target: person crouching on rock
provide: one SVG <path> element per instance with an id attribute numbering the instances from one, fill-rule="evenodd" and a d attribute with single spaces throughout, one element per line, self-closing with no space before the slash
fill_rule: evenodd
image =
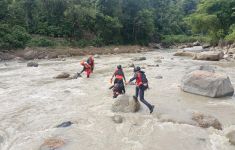
<path id="1" fill-rule="evenodd" d="M 110 83 L 112 83 L 114 77 L 115 77 L 114 84 L 115 86 L 116 83 L 120 84 L 121 87 L 122 85 L 122 90 L 124 95 L 125 93 L 125 88 L 123 80 L 126 82 L 126 79 L 121 65 L 118 65 L 117 68 L 112 76 L 111 81 L 110 79 Z"/>
<path id="2" fill-rule="evenodd" d="M 85 70 L 87 77 L 88 78 L 89 78 L 92 71 L 91 72 L 91 67 L 87 62 L 83 61 L 80 63 L 83 67 L 83 69 L 80 73 L 80 74 L 84 72 Z"/>
<path id="3" fill-rule="evenodd" d="M 95 64 L 94 61 L 94 57 L 92 55 L 87 59 L 87 63 L 91 66 L 91 72 L 93 73 L 94 68 Z"/>
<path id="4" fill-rule="evenodd" d="M 122 84 L 120 80 L 111 87 L 113 91 L 113 97 L 114 99 L 118 97 L 120 94 L 124 94 L 124 90 L 123 86 L 124 88 L 123 82 Z"/>
<path id="5" fill-rule="evenodd" d="M 136 91 L 135 96 L 132 97 L 137 100 L 139 95 L 140 99 L 140 101 L 146 105 L 149 109 L 150 110 L 150 114 L 152 113 L 154 109 L 154 105 L 152 105 L 145 100 L 144 97 L 144 93 L 147 88 L 148 90 L 148 81 L 146 77 L 145 72 L 141 71 L 141 68 L 137 66 L 137 67 L 134 68 L 134 73 L 135 73 L 133 78 L 131 78 L 127 84 L 128 84 L 133 81 L 136 80 Z"/>

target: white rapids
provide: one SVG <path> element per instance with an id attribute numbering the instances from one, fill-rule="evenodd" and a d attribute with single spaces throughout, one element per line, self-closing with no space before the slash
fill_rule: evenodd
<path id="1" fill-rule="evenodd" d="M 66 143 L 60 150 L 234 150 L 235 147 L 231 145 L 226 137 L 227 132 L 235 129 L 235 96 L 226 98 L 214 99 L 199 96 L 182 92 L 179 87 L 181 78 L 189 68 L 196 65 L 207 64 L 215 65 L 222 71 L 226 72 L 229 76 L 233 85 L 235 86 L 235 62 L 214 62 L 194 61 L 186 58 L 178 57 L 174 57 L 170 50 L 133 54 L 105 55 L 96 60 L 95 72 L 89 80 L 84 76 L 75 80 L 59 80 L 52 78 L 62 72 L 67 72 L 73 74 L 81 69 L 79 63 L 82 57 L 67 58 L 66 61 L 48 60 L 38 60 L 39 68 L 32 68 L 26 67 L 26 62 L 21 62 L 13 61 L 0 63 L 0 150 L 39 150 L 45 139 L 58 137 L 64 139 Z M 132 68 L 126 67 L 132 62 L 131 59 L 137 56 L 145 56 L 148 60 L 135 62 L 134 63 L 143 67 L 150 82 L 150 89 L 146 92 L 145 96 L 148 101 L 155 105 L 155 111 L 151 116 L 147 109 L 143 104 L 141 111 L 133 114 L 129 113 L 118 113 L 125 118 L 122 124 L 115 124 L 110 117 L 116 114 L 111 111 L 111 106 L 114 101 L 112 98 L 112 93 L 108 88 L 110 85 L 109 80 L 118 63 L 124 67 L 125 74 L 128 79 L 133 75 Z M 216 117 L 223 124 L 223 131 L 216 130 L 212 128 L 206 129 L 200 128 L 187 123 L 191 121 L 190 114 L 195 111 L 202 112 Z M 56 128 L 57 125 L 66 121 L 71 121 L 75 124 L 66 128 Z M 134 86 L 126 86 L 127 94 L 134 95 Z M 164 57 L 160 63 L 155 62 L 157 56 Z M 156 79 L 157 74 L 163 76 L 163 79 Z M 153 66 L 159 63 L 159 67 Z"/>

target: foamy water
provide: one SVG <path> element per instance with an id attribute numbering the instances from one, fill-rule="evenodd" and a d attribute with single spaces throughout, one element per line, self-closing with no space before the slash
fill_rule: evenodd
<path id="1" fill-rule="evenodd" d="M 179 87 L 181 78 L 192 66 L 204 64 L 209 64 L 217 66 L 219 70 L 227 73 L 235 87 L 235 63 L 231 62 L 212 62 L 194 61 L 186 58 L 178 57 L 173 57 L 171 52 L 157 51 L 153 52 L 138 54 L 128 54 L 104 56 L 96 60 L 96 68 L 90 79 L 86 79 L 85 76 L 76 80 L 57 80 L 52 78 L 62 72 L 67 72 L 72 74 L 81 70 L 79 63 L 82 57 L 69 58 L 65 61 L 47 60 L 38 60 L 39 68 L 30 68 L 26 67 L 26 62 L 12 62 L 0 63 L 0 143 L 0 150 L 39 150 L 45 139 L 52 138 L 61 138 L 65 140 L 66 144 L 61 150 L 102 150 L 106 149 L 119 150 L 195 150 L 234 150 L 235 147 L 231 145 L 225 135 L 230 131 L 235 129 L 235 97 L 216 99 L 207 98 L 182 92 Z M 109 85 L 109 81 L 117 64 L 123 64 L 126 76 L 128 79 L 133 75 L 132 68 L 127 68 L 128 64 L 132 63 L 131 58 L 137 56 L 143 56 L 147 57 L 147 61 L 133 62 L 137 65 L 144 67 L 148 78 L 150 82 L 150 90 L 146 92 L 146 99 L 157 107 L 151 116 L 146 108 L 143 104 L 141 111 L 134 114 L 128 113 L 126 114 L 120 113 L 124 118 L 123 124 L 115 124 L 110 117 L 116 114 L 111 111 L 111 106 L 114 100 L 112 98 L 112 92 L 108 90 Z M 191 113 L 196 111 L 215 116 L 223 124 L 223 130 L 219 131 L 211 128 L 204 129 L 190 125 L 191 119 Z M 54 127 L 65 121 L 71 121 L 75 123 L 67 128 L 56 128 Z M 134 86 L 127 86 L 127 95 L 134 95 Z M 164 56 L 161 64 L 154 61 L 157 56 Z M 160 80 L 155 78 L 159 74 L 164 78 Z M 158 63 L 160 67 L 147 67 Z M 173 120 L 167 123 L 166 120 Z"/>

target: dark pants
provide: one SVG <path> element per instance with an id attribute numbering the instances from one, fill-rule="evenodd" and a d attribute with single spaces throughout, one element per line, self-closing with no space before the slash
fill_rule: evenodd
<path id="1" fill-rule="evenodd" d="M 122 90 L 124 95 L 126 91 L 125 92 L 125 88 L 124 83 L 122 78 L 122 80 L 115 78 L 114 83 L 114 84 L 118 83 L 122 85 Z"/>
<path id="2" fill-rule="evenodd" d="M 152 105 L 145 100 L 144 97 L 144 93 L 146 89 L 146 86 L 145 88 L 142 84 L 142 86 L 136 86 L 136 95 L 135 95 L 137 99 L 139 95 L 140 98 L 140 101 L 143 103 L 150 109 L 152 108 Z"/>

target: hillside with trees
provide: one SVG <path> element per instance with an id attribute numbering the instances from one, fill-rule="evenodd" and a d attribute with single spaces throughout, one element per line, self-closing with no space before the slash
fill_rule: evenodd
<path id="1" fill-rule="evenodd" d="M 146 45 L 150 42 L 153 42 L 169 44 L 185 42 L 190 42 L 195 40 L 199 40 L 203 42 L 209 42 L 216 44 L 221 40 L 232 42 L 235 40 L 235 0 L 0 0 L 0 49 L 12 49 L 23 48 L 27 46 L 39 47 L 68 46 L 81 47 L 91 45 L 95 46 L 135 44 Z"/>

